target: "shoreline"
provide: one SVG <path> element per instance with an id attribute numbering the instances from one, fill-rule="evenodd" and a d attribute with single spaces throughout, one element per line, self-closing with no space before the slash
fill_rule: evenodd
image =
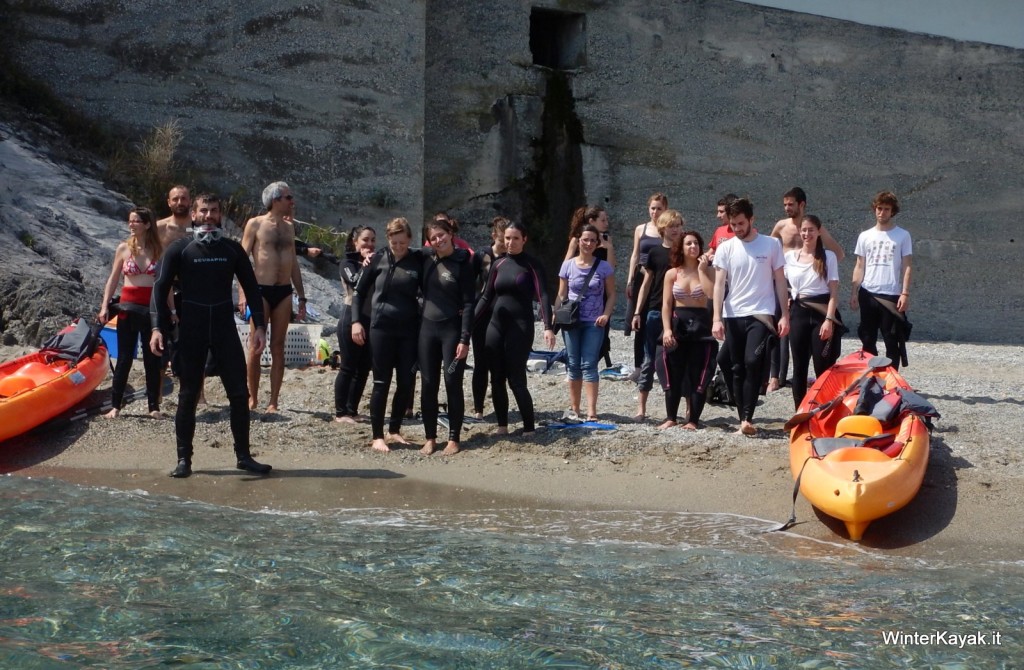
<path id="1" fill-rule="evenodd" d="M 628 382 L 601 382 L 601 419 L 618 424 L 614 431 L 540 429 L 526 442 L 518 435 L 492 436 L 493 420 L 465 425 L 462 454 L 420 456 L 423 428 L 417 420 L 402 429 L 411 446 L 385 453 L 371 451 L 368 424 L 335 424 L 328 404 L 335 373 L 324 368 L 286 369 L 280 414 L 253 413 L 252 453 L 275 468 L 265 480 L 236 470 L 228 432 L 226 399 L 217 379 L 206 385 L 210 405 L 199 409 L 193 477 L 181 481 L 166 476 L 174 464 L 173 420 L 148 418 L 143 403 L 130 405 L 118 420 L 95 419 L 57 431 L 27 435 L 7 441 L 0 452 L 0 471 L 26 477 L 53 477 L 80 485 L 135 490 L 251 510 L 274 509 L 290 512 L 369 508 L 437 509 L 464 512 L 486 509 L 718 513 L 765 519 L 766 529 L 786 521 L 792 506 L 793 480 L 788 461 L 788 440 L 780 425 L 792 415 L 792 396 L 787 388 L 763 397 L 755 418 L 763 430 L 755 439 L 735 436 L 736 420 L 733 408 L 709 405 L 700 431 L 656 430 L 657 418 L 631 424 L 634 385 Z M 858 546 L 887 557 L 973 561 L 1019 561 L 1024 541 L 1011 531 L 1024 509 L 1019 492 L 1024 481 L 1024 460 L 1014 437 L 1024 428 L 1024 406 L 1016 397 L 1024 354 L 1019 347 L 912 342 L 907 376 L 942 412 L 933 435 L 930 462 L 921 491 L 906 508 L 872 523 L 861 543 L 850 543 L 840 523 L 816 512 L 801 496 L 796 505 L 798 524 L 787 532 L 808 538 Z M 565 401 L 565 377 L 550 374 L 529 376 L 540 420 L 560 417 Z M 659 417 L 660 392 L 652 394 L 648 412 Z M 173 394 L 164 400 L 164 413 L 174 413 Z M 104 398 L 109 385 L 103 384 L 96 397 Z M 627 358 L 613 350 L 613 360 Z"/>

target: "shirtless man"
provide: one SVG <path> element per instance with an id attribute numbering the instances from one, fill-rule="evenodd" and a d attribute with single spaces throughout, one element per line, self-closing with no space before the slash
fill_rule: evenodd
<path id="1" fill-rule="evenodd" d="M 191 198 L 189 190 L 186 186 L 176 185 L 169 190 L 167 202 L 171 215 L 157 222 L 157 231 L 164 249 L 168 247 L 172 242 L 188 235 L 192 223 L 190 218 Z"/>
<path id="2" fill-rule="evenodd" d="M 247 220 L 242 239 L 243 250 L 252 256 L 253 265 L 262 297 L 264 311 L 267 315 L 270 327 L 271 375 L 271 390 L 267 412 L 277 412 L 285 362 L 285 345 L 288 327 L 291 318 L 293 285 L 299 297 L 298 320 L 305 319 L 306 301 L 295 250 L 295 233 L 292 218 L 294 211 L 294 198 L 288 185 L 283 182 L 274 182 L 266 187 L 262 194 L 262 201 L 267 213 Z M 249 350 L 248 363 L 249 408 L 256 409 L 260 377 L 260 351 Z M 238 310 L 244 314 L 247 300 L 256 296 L 245 296 L 240 290 Z"/>
<path id="3" fill-rule="evenodd" d="M 795 186 L 783 195 L 783 206 L 787 218 L 781 219 L 776 223 L 771 235 L 781 241 L 784 252 L 800 249 L 803 245 L 799 230 L 806 210 L 806 195 L 803 189 Z M 821 231 L 821 239 L 826 249 L 834 252 L 838 261 L 842 261 L 845 255 L 843 249 L 833 237 L 822 226 Z"/>
<path id="4" fill-rule="evenodd" d="M 793 187 L 783 195 L 783 207 L 787 218 L 781 219 L 775 224 L 771 236 L 780 240 L 784 253 L 794 250 L 798 250 L 803 246 L 799 231 L 806 211 L 807 197 L 802 187 Z M 777 390 L 784 385 L 789 366 L 789 346 L 788 337 L 779 339 L 772 351 L 770 375 L 766 391 L 771 392 Z M 822 225 L 820 231 L 821 239 L 826 249 L 834 252 L 838 262 L 844 258 L 844 250 Z"/>

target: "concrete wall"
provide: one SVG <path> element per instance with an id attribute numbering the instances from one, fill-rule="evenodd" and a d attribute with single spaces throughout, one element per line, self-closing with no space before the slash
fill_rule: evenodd
<path id="1" fill-rule="evenodd" d="M 181 157 L 197 173 L 197 181 L 257 205 L 264 185 L 279 178 L 289 182 L 299 198 L 298 215 L 305 220 L 315 214 L 324 223 L 382 220 L 393 214 L 421 209 L 422 176 L 424 3 L 413 0 L 344 0 L 329 2 L 211 0 L 203 3 L 99 0 L 41 0 L 14 8 L 17 59 L 26 71 L 50 84 L 55 91 L 88 117 L 104 120 L 130 137 L 147 133 L 154 125 L 178 118 L 186 133 Z"/>
<path id="2" fill-rule="evenodd" d="M 850 253 L 859 231 L 873 224 L 868 202 L 882 188 L 897 191 L 904 208 L 898 219 L 915 237 L 914 334 L 923 338 L 1017 342 L 1024 322 L 1024 284 L 1013 275 L 1024 261 L 1021 236 L 1012 224 L 1024 204 L 1024 174 L 1018 167 L 1024 157 L 1024 51 L 923 36 L 721 0 L 618 2 L 504 2 L 482 7 L 476 2 L 455 0 L 428 4 L 425 198 L 426 206 L 454 208 L 467 219 L 483 222 L 493 210 L 521 213 L 515 181 L 529 179 L 533 144 L 540 137 L 545 73 L 530 64 L 529 18 L 532 5 L 586 13 L 587 63 L 570 78 L 584 141 L 580 149 L 587 202 L 606 204 L 616 228 L 620 258 L 628 255 L 632 228 L 646 217 L 646 195 L 661 190 L 697 229 L 710 234 L 716 198 L 730 191 L 753 198 L 762 231 L 781 217 L 781 193 L 797 184 L 809 193 L 809 211 L 819 214 Z M 853 261 L 843 263 L 844 301 Z"/>

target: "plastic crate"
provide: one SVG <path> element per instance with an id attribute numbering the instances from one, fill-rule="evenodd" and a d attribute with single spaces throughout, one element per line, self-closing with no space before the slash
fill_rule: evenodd
<path id="1" fill-rule="evenodd" d="M 290 324 L 288 330 L 285 345 L 285 365 L 306 365 L 316 358 L 316 347 L 321 337 L 322 325 L 312 324 Z M 244 349 L 248 349 L 250 325 L 235 325 Z M 268 345 L 262 353 L 260 362 L 264 367 L 272 364 L 269 344 L 270 330 L 268 327 Z"/>
<path id="2" fill-rule="evenodd" d="M 100 336 L 106 346 L 110 359 L 118 359 L 117 325 L 117 319 L 116 317 L 103 326 L 100 332 Z M 141 348 L 137 339 L 133 357 L 141 358 Z"/>

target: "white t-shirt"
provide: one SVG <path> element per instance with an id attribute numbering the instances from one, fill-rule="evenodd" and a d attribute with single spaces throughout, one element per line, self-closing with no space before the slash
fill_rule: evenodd
<path id="1" fill-rule="evenodd" d="M 826 276 L 824 280 L 815 270 L 813 261 L 809 263 L 802 263 L 798 262 L 800 250 L 792 250 L 785 253 L 785 273 L 790 286 L 791 296 L 794 298 L 815 296 L 830 293 L 828 282 L 839 281 L 837 257 L 831 250 L 825 250 L 826 260 Z"/>
<path id="2" fill-rule="evenodd" d="M 723 305 L 723 318 L 745 317 L 760 314 L 774 315 L 777 303 L 774 282 L 774 271 L 784 267 L 785 259 L 780 241 L 774 237 L 758 234 L 749 243 L 735 237 L 720 243 L 715 255 L 714 268 L 726 271 L 729 290 Z"/>
<path id="3" fill-rule="evenodd" d="M 864 259 L 864 276 L 862 287 L 869 292 L 886 295 L 899 295 L 902 291 L 903 258 L 912 255 L 912 243 L 910 233 L 896 225 L 891 230 L 883 231 L 873 228 L 864 231 L 859 235 L 855 249 L 855 255 Z"/>

